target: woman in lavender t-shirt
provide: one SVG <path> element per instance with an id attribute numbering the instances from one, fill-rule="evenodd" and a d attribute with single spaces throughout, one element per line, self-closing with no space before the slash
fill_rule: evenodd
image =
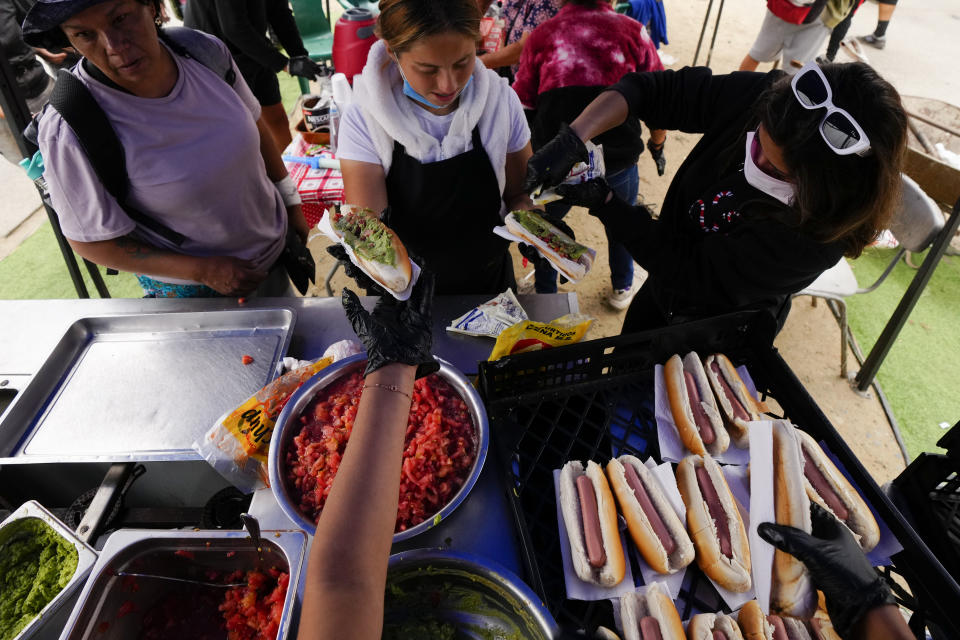
<path id="1" fill-rule="evenodd" d="M 195 59 L 174 53 L 159 36 L 159 0 L 38 0 L 24 22 L 24 39 L 36 46 L 73 46 L 84 58 L 71 72 L 84 84 L 106 114 L 122 145 L 130 184 L 125 210 L 100 182 L 76 136 L 57 111 L 48 107 L 39 124 L 39 145 L 46 164 L 45 175 L 64 235 L 77 253 L 99 265 L 136 273 L 149 296 L 190 296 L 287 294 L 290 284 L 277 261 L 285 245 L 288 225 L 305 240 L 307 229 L 297 195 L 259 110 L 260 106 L 234 67 L 234 87 Z M 130 206 L 186 238 L 178 245 L 134 221 L 126 212 Z M 195 38 L 208 38 L 230 58 L 225 46 L 215 38 L 197 33 Z"/>

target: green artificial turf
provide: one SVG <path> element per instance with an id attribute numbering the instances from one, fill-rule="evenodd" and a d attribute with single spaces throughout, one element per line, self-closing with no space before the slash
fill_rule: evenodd
<path id="1" fill-rule="evenodd" d="M 0 299 L 61 299 L 78 297 L 59 249 L 50 222 L 45 223 L 10 255 L 0 262 Z M 128 273 L 121 273 L 116 276 L 103 276 L 112 297 L 143 297 L 143 292 L 134 276 Z M 87 270 L 77 258 L 91 297 L 98 297 Z"/>
<path id="2" fill-rule="evenodd" d="M 891 406 L 910 454 L 914 456 L 923 451 L 937 451 L 936 442 L 945 432 L 938 424 L 945 422 L 951 426 L 960 420 L 960 395 L 956 391 L 960 373 L 960 323 L 956 322 L 960 305 L 960 256 L 944 256 L 879 370 L 877 378 Z M 848 299 L 849 324 L 865 355 L 873 346 L 917 271 L 901 261 L 885 282 L 874 292 L 854 296 Z M 872 284 L 892 258 L 894 249 L 870 249 L 851 263 L 861 288 Z M 919 266 L 924 255 L 914 255 L 912 262 Z"/>

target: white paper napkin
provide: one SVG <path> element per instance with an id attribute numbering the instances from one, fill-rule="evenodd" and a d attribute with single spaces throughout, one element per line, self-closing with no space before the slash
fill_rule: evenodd
<path id="1" fill-rule="evenodd" d="M 684 446 L 680 438 L 673 416 L 665 386 L 665 380 L 663 372 L 663 366 L 658 364 L 655 368 L 654 380 L 655 388 L 655 415 L 661 454 L 661 458 L 666 461 L 678 462 L 689 453 Z M 743 465 L 748 463 L 750 458 L 749 450 L 738 448 L 731 439 L 729 448 L 725 452 L 713 456 L 718 463 L 727 464 Z M 755 385 L 745 366 L 739 366 L 737 371 L 753 398 L 758 398 Z"/>
<path id="2" fill-rule="evenodd" d="M 317 225 L 317 229 L 334 242 L 340 244 L 345 248 L 346 252 L 352 263 L 356 266 L 373 280 L 377 280 L 357 259 L 351 247 L 346 243 L 341 240 L 333 229 L 330 222 L 330 211 L 328 210 L 326 214 L 322 216 Z M 411 259 L 411 276 L 410 281 L 406 289 L 398 293 L 386 287 L 381 287 L 396 299 L 402 301 L 409 299 L 413 288 L 419 277 L 421 270 L 419 266 Z"/>
<path id="3" fill-rule="evenodd" d="M 632 573 L 631 564 L 625 553 L 625 575 L 623 580 L 618 584 L 612 587 L 604 587 L 583 581 L 578 578 L 571 559 L 570 544 L 564 523 L 561 509 L 559 483 L 560 469 L 553 471 L 555 490 L 556 509 L 567 598 L 577 600 L 603 600 L 619 596 L 625 593 L 633 592 L 636 588 Z M 626 539 L 623 529 L 620 533 L 620 541 L 622 548 L 626 549 Z"/>
<path id="4" fill-rule="evenodd" d="M 772 421 L 756 421 L 748 423 L 751 456 L 750 469 L 750 506 L 751 520 L 748 531 L 751 554 L 753 582 L 759 603 L 764 614 L 770 614 L 770 597 L 773 564 L 775 548 L 762 539 L 757 531 L 757 526 L 764 522 L 775 522 L 773 450 Z"/>

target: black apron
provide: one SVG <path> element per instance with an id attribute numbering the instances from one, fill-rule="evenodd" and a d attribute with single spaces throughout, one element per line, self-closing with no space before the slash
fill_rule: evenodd
<path id="1" fill-rule="evenodd" d="M 503 224 L 500 218 L 501 196 L 497 179 L 476 127 L 472 131 L 472 149 L 454 157 L 430 163 L 421 163 L 407 154 L 400 142 L 395 142 L 391 167 L 385 179 L 389 206 L 384 222 L 396 232 L 410 253 L 435 274 L 437 294 L 497 294 L 516 285 L 508 242 L 491 232 L 494 227 Z"/>

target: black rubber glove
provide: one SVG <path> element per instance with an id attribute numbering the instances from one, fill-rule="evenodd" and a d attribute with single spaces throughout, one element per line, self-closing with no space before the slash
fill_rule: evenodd
<path id="1" fill-rule="evenodd" d="M 390 295 L 382 295 L 378 300 L 372 313 L 365 311 L 354 291 L 344 288 L 342 292 L 342 303 L 353 330 L 366 348 L 368 358 L 365 376 L 390 363 L 400 363 L 417 366 L 417 379 L 439 370 L 439 365 L 432 355 L 432 307 L 434 291 L 434 275 L 424 269 L 415 285 L 410 298 L 400 302 Z"/>
<path id="2" fill-rule="evenodd" d="M 316 80 L 321 76 L 325 75 L 324 68 L 313 61 L 307 56 L 295 56 L 289 59 L 288 68 L 288 73 L 293 76 L 297 76 L 305 78 L 309 80 Z"/>
<path id="3" fill-rule="evenodd" d="M 841 637 L 849 637 L 855 625 L 870 609 L 895 602 L 890 589 L 882 577 L 871 565 L 851 532 L 834 517 L 816 503 L 811 503 L 813 536 L 793 527 L 762 522 L 758 527 L 758 533 L 767 542 L 802 561 L 809 571 L 814 585 L 823 592 L 831 621 Z"/>
<path id="4" fill-rule="evenodd" d="M 557 186 L 562 183 L 577 162 L 587 162 L 589 158 L 586 146 L 567 124 L 563 122 L 557 135 L 534 154 L 528 161 L 526 178 L 523 185 L 524 193 L 531 193 L 539 186 L 546 188 Z"/>
<path id="5" fill-rule="evenodd" d="M 377 283 L 352 262 L 347 254 L 346 249 L 342 244 L 333 244 L 326 248 L 327 252 L 332 256 L 337 259 L 344 270 L 345 274 L 356 282 L 358 286 L 368 292 L 376 292 L 376 295 L 389 295 L 383 290 L 382 286 Z"/>
<path id="6" fill-rule="evenodd" d="M 556 190 L 558 195 L 562 196 L 565 203 L 585 207 L 589 209 L 599 208 L 607 203 L 612 190 L 604 178 L 594 178 L 586 182 L 575 185 L 560 185 Z"/>
<path id="7" fill-rule="evenodd" d="M 524 243 L 518 243 L 518 252 L 525 258 L 536 265 L 549 267 L 550 269 L 554 269 L 553 265 L 546 258 L 541 255 L 536 247 L 532 245 Z M 572 239 L 575 239 L 575 234 L 572 228 L 560 218 L 551 216 L 544 211 L 538 210 L 536 212 L 547 221 L 562 231 Z M 559 282 L 561 285 L 568 282 L 567 278 L 561 273 L 559 273 Z"/>
<path id="8" fill-rule="evenodd" d="M 664 175 L 666 166 L 666 160 L 664 154 L 664 141 L 658 144 L 654 143 L 652 139 L 648 139 L 646 146 L 650 153 L 656 165 L 659 177 Z"/>

